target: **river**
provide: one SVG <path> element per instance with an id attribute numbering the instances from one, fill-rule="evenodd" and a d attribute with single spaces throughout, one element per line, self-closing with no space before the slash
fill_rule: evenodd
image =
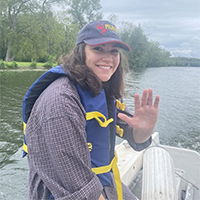
<path id="1" fill-rule="evenodd" d="M 129 108 L 133 111 L 133 97 L 135 93 L 139 93 L 141 95 L 143 89 L 148 88 L 152 88 L 154 92 L 154 96 L 158 94 L 160 95 L 160 104 L 158 121 L 154 131 L 159 132 L 161 143 L 163 144 L 192 149 L 200 153 L 200 68 L 190 67 L 161 67 L 159 68 L 149 68 L 140 72 L 130 73 L 126 75 L 126 91 L 127 95 L 124 99 Z M 28 179 L 28 169 L 27 158 L 21 158 L 22 152 L 22 139 L 23 141 L 21 108 L 23 98 L 27 90 L 30 86 L 44 71 L 41 71 L 0 71 L 0 200 L 26 200 L 26 191 Z"/>

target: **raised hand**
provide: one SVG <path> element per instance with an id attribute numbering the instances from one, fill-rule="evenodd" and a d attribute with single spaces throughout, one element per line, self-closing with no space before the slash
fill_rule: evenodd
<path id="1" fill-rule="evenodd" d="M 145 89 L 142 94 L 142 97 L 140 102 L 139 94 L 135 94 L 134 99 L 135 108 L 135 112 L 133 117 L 128 117 L 127 115 L 120 113 L 119 112 L 118 117 L 127 123 L 132 127 L 133 127 L 133 136 L 136 143 L 142 143 L 149 139 L 152 133 L 157 121 L 158 113 L 159 98 L 158 94 L 155 98 L 155 100 L 153 103 L 153 90 L 151 89 Z"/>

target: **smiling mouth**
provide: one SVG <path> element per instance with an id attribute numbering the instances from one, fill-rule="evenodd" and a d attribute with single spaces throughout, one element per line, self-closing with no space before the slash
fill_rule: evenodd
<path id="1" fill-rule="evenodd" d="M 113 67 L 109 66 L 104 66 L 98 65 L 97 67 L 101 68 L 102 69 L 111 69 Z"/>

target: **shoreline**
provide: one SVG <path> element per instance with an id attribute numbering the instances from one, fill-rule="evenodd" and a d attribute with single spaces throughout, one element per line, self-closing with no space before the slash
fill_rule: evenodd
<path id="1" fill-rule="evenodd" d="M 0 71 L 44 71 L 48 70 L 48 69 L 41 66 L 41 67 L 32 68 L 28 67 L 21 67 L 15 68 L 11 68 L 7 69 L 9 68 L 4 69 L 0 69 Z"/>

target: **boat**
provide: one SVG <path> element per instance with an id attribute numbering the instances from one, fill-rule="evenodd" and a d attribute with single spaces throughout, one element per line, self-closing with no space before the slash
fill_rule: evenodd
<path id="1" fill-rule="evenodd" d="M 164 145 L 160 144 L 159 133 L 155 131 L 152 136 L 152 144 L 148 148 L 143 150 L 139 152 L 135 151 L 131 148 L 126 140 L 122 141 L 120 144 L 116 145 L 116 150 L 118 158 L 118 166 L 120 173 L 121 178 L 123 183 L 128 186 L 137 198 L 143 200 L 200 200 L 200 154 L 193 150 Z"/>

